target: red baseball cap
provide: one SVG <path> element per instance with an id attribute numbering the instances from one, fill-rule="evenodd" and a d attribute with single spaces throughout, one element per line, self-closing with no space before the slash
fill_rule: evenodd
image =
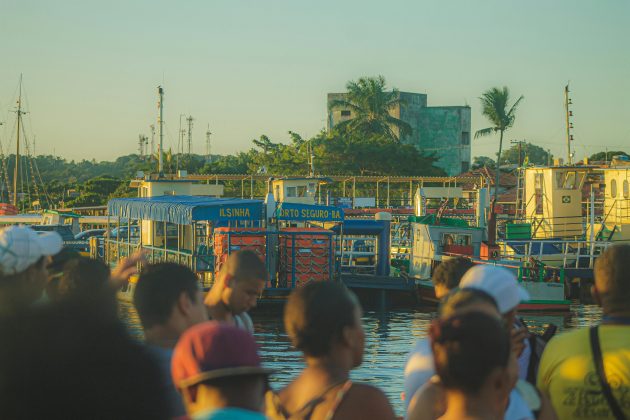
<path id="1" fill-rule="evenodd" d="M 260 358 L 257 351 L 257 346 L 253 337 L 249 332 L 236 327 L 214 321 L 209 321 L 194 326 L 187 330 L 180 338 L 173 352 L 171 367 L 173 382 L 177 388 L 183 389 L 207 380 L 233 376 L 248 375 L 268 375 L 274 371 L 262 367 Z"/>

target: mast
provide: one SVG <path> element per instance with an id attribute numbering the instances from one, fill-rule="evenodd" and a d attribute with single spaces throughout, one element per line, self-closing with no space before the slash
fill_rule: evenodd
<path id="1" fill-rule="evenodd" d="M 13 191 L 13 205 L 17 207 L 17 184 L 19 172 L 20 150 L 20 141 L 21 121 L 21 117 L 24 113 L 21 108 L 21 101 L 22 79 L 22 74 L 20 74 L 19 90 L 19 94 L 17 104 L 17 110 L 15 111 L 17 114 L 17 130 L 16 153 L 15 164 L 14 168 Z"/>
<path id="2" fill-rule="evenodd" d="M 159 101 L 158 105 L 159 109 L 159 116 L 158 120 L 159 132 L 159 137 L 158 158 L 158 168 L 159 176 L 163 176 L 163 98 L 164 92 L 162 87 L 158 86 Z"/>
<path id="3" fill-rule="evenodd" d="M 564 90 L 565 102 L 566 124 L 566 131 L 567 153 L 567 161 L 568 165 L 572 165 L 571 141 L 573 140 L 573 136 L 571 133 L 571 129 L 573 129 L 573 125 L 570 121 L 570 117 L 573 116 L 572 112 L 568 107 L 573 103 L 569 97 L 569 84 L 567 83 Z"/>

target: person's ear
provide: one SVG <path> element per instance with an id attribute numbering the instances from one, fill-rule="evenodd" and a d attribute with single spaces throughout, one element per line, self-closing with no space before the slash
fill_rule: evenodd
<path id="1" fill-rule="evenodd" d="M 341 339 L 342 337 L 343 344 L 344 344 L 349 347 L 353 346 L 353 345 L 356 340 L 356 338 L 354 332 L 354 328 L 350 327 L 351 326 L 347 326 L 342 329 Z"/>
<path id="2" fill-rule="evenodd" d="M 508 395 L 512 387 L 509 373 L 507 368 L 496 368 L 490 376 L 491 384 L 492 382 L 493 391 L 497 396 Z"/>
<path id="3" fill-rule="evenodd" d="M 177 306 L 179 310 L 182 314 L 186 316 L 190 314 L 192 306 L 192 303 L 190 298 L 187 292 L 186 291 L 182 291 L 179 296 L 177 300 Z"/>

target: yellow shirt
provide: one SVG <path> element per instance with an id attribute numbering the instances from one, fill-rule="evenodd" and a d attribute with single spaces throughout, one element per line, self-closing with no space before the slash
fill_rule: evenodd
<path id="1" fill-rule="evenodd" d="M 600 382 L 595 370 L 589 337 L 589 327 L 561 334 L 553 338 L 546 347 L 540 363 L 537 382 L 538 388 L 550 397 L 553 406 L 560 420 L 567 419 L 614 419 L 607 402 L 601 390 Z M 603 352 L 604 368 L 615 398 L 628 418 L 630 418 L 630 326 L 620 325 L 604 325 L 599 328 L 600 345 Z"/>

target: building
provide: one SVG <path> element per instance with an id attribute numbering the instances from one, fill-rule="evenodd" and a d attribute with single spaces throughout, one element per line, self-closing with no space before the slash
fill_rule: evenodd
<path id="1" fill-rule="evenodd" d="M 401 138 L 402 143 L 414 145 L 418 150 L 426 154 L 434 153 L 437 159 L 435 165 L 445 170 L 447 175 L 454 176 L 469 170 L 471 163 L 471 110 L 469 106 L 427 106 L 427 94 L 400 92 L 400 97 L 405 103 L 391 110 L 391 115 L 406 122 L 411 126 L 413 131 L 411 135 Z M 347 98 L 345 93 L 328 93 L 328 120 L 327 125 L 329 130 L 340 122 L 354 118 L 350 110 L 338 108 L 331 110 L 330 105 L 334 100 Z"/>

